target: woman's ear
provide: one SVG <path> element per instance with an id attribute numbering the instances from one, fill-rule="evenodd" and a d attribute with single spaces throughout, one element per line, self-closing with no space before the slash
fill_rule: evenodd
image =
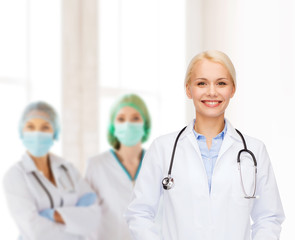
<path id="1" fill-rule="evenodd" d="M 231 95 L 231 98 L 234 96 L 236 89 L 234 85 L 233 88 Z"/>
<path id="2" fill-rule="evenodd" d="M 186 94 L 189 99 L 192 99 L 190 88 L 190 86 L 187 82 L 186 87 Z"/>

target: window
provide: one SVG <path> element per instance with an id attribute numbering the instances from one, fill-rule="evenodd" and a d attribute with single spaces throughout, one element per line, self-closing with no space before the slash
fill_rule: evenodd
<path id="1" fill-rule="evenodd" d="M 120 95 L 128 93 L 135 93 L 142 97 L 146 103 L 151 114 L 152 120 L 152 130 L 150 140 L 147 144 L 147 147 L 152 139 L 162 134 L 176 130 L 184 125 L 185 120 L 184 91 L 183 84 L 185 69 L 185 2 L 177 1 L 160 1 L 156 0 L 146 1 L 127 0 L 125 1 L 115 1 L 99 0 L 98 11 L 99 45 L 98 50 L 99 94 L 99 150 L 102 151 L 109 148 L 106 138 L 110 108 L 115 101 Z"/>

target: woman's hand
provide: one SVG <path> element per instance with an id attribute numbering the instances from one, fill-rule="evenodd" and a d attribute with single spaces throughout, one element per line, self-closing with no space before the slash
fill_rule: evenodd
<path id="1" fill-rule="evenodd" d="M 56 211 L 54 211 L 54 221 L 62 224 L 66 224 L 65 223 L 61 215 Z"/>
<path id="2" fill-rule="evenodd" d="M 39 215 L 50 220 L 54 222 L 58 222 L 59 223 L 64 224 L 63 218 L 62 217 L 58 212 L 51 208 L 47 208 L 49 209 L 41 210 L 43 211 L 39 212 Z"/>
<path id="3" fill-rule="evenodd" d="M 81 207 L 86 207 L 90 206 L 95 203 L 95 202 L 97 199 L 97 197 L 95 193 L 91 192 L 89 193 L 87 193 L 83 195 L 83 196 L 79 198 L 78 203 L 77 201 L 76 206 Z"/>
<path id="4" fill-rule="evenodd" d="M 40 212 L 39 211 L 39 215 L 52 221 L 54 221 L 54 214 L 55 210 L 51 208 L 47 208 L 49 209 L 45 209 Z"/>

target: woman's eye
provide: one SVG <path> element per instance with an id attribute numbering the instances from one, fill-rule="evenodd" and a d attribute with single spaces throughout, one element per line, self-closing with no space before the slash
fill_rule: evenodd
<path id="1" fill-rule="evenodd" d="M 203 86 L 207 83 L 203 82 L 198 82 L 197 85 L 199 86 Z"/>
<path id="2" fill-rule="evenodd" d="M 132 121 L 136 122 L 134 121 L 140 121 L 140 117 L 136 116 L 132 118 Z"/>
<path id="3" fill-rule="evenodd" d="M 50 127 L 48 126 L 43 126 L 42 129 L 44 131 L 50 130 Z"/>
<path id="4" fill-rule="evenodd" d="M 228 85 L 224 82 L 218 82 L 218 85 Z"/>
<path id="5" fill-rule="evenodd" d="M 116 121 L 120 122 L 124 122 L 126 120 L 122 117 L 120 117 L 116 119 L 118 120 Z"/>

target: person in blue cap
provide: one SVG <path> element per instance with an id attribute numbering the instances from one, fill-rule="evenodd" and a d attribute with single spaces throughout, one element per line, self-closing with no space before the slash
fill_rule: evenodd
<path id="1" fill-rule="evenodd" d="M 85 239 L 95 231 L 100 218 L 100 211 L 99 207 L 96 203 L 97 197 L 87 182 L 81 178 L 77 170 L 67 161 L 49 152 L 50 149 L 59 136 L 60 132 L 60 127 L 56 111 L 49 104 L 39 101 L 29 104 L 25 109 L 19 123 L 19 131 L 20 137 L 27 151 L 25 153 L 18 162 L 11 167 L 5 175 L 3 183 L 9 209 L 13 218 L 17 225 L 20 233 L 20 239 L 25 240 L 31 240 L 36 239 L 41 240 L 80 240 Z"/>
<path id="2" fill-rule="evenodd" d="M 99 226 L 98 232 L 93 239 L 114 240 L 127 240 L 131 239 L 128 227 L 123 217 L 123 215 L 128 205 L 135 182 L 137 178 L 145 151 L 142 147 L 142 143 L 148 139 L 151 128 L 151 119 L 146 105 L 140 97 L 134 94 L 129 94 L 122 97 L 116 102 L 111 110 L 108 132 L 108 141 L 113 148 L 101 154 L 93 157 L 89 160 L 86 172 L 86 178 L 99 197 L 99 203 L 102 209 L 102 221 Z"/>

